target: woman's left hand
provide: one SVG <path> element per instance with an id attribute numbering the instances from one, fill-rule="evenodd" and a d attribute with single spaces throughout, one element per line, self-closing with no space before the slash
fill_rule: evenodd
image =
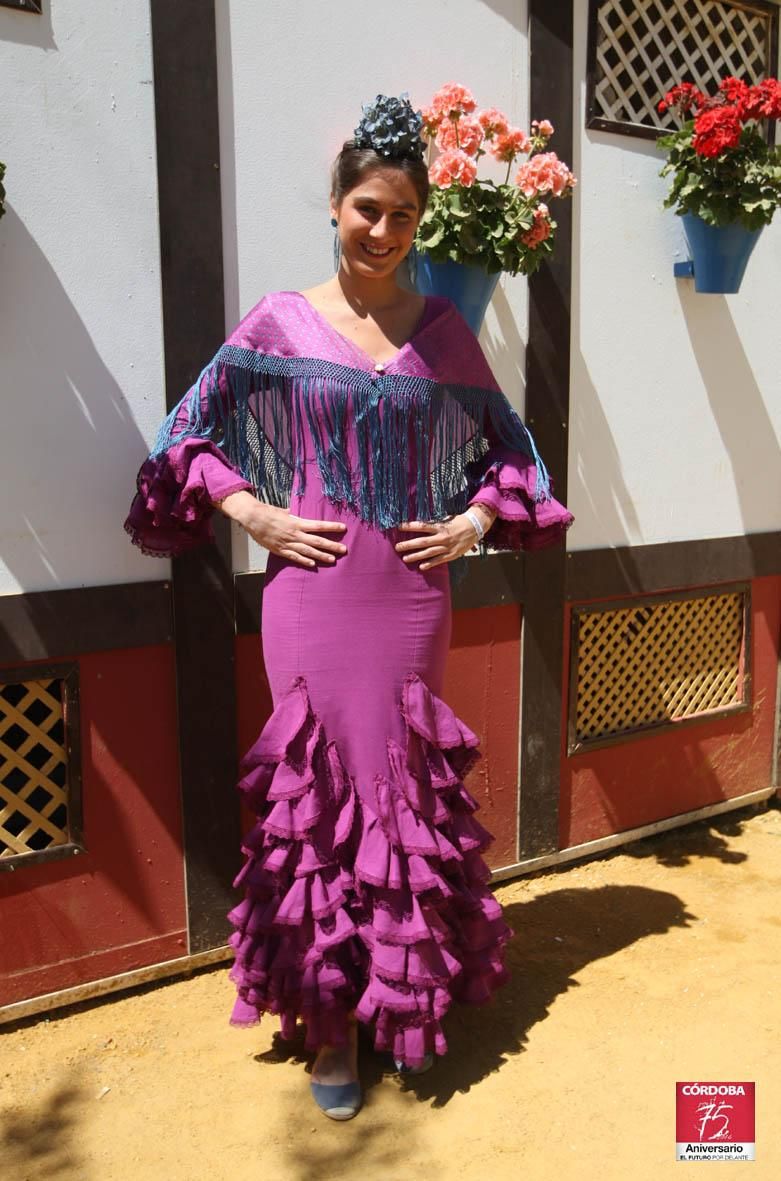
<path id="1" fill-rule="evenodd" d="M 396 543 L 395 550 L 403 555 L 403 560 L 409 564 L 420 562 L 420 570 L 427 570 L 440 564 L 450 562 L 462 556 L 474 548 L 478 540 L 474 525 L 466 514 L 459 514 L 444 522 L 425 522 L 415 521 L 401 524 L 397 527 L 402 531 L 424 533 L 424 536 Z M 492 509 L 477 503 L 469 510 L 480 515 L 486 533 L 493 523 L 496 514 Z"/>

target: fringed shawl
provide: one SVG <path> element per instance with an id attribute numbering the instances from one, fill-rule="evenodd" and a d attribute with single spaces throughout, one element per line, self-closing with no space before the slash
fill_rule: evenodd
<path id="1" fill-rule="evenodd" d="M 296 340 L 303 315 L 319 316 L 297 292 L 281 292 L 265 298 L 238 327 L 161 426 L 150 457 L 154 458 L 186 439 L 208 440 L 218 447 L 264 501 L 284 507 L 307 487 L 307 454 L 313 454 L 324 495 L 335 504 L 346 505 L 366 521 L 386 529 L 410 519 L 435 520 L 464 509 L 475 489 L 474 475 L 490 448 L 499 444 L 526 457 L 536 465 L 535 501 L 551 500 L 550 479 L 529 430 L 499 388 L 471 331 L 449 301 L 439 300 L 440 312 L 379 371 L 344 362 L 368 356 L 331 328 L 334 340 L 328 343 L 326 322 L 316 325 L 335 357 L 301 355 L 311 339 Z"/>

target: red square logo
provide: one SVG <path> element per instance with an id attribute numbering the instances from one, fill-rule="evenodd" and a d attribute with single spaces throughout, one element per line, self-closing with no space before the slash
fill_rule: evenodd
<path id="1" fill-rule="evenodd" d="M 755 1160 L 755 1082 L 724 1082 L 694 1081 L 676 1083 L 676 1160 Z"/>

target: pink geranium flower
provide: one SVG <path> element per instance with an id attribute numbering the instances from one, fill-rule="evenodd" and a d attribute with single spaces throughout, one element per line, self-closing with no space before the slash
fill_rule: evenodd
<path id="1" fill-rule="evenodd" d="M 491 271 L 502 270 L 511 274 L 532 274 L 553 245 L 557 225 L 543 201 L 568 194 L 576 182 L 568 167 L 546 148 L 555 128 L 547 118 L 533 121 L 529 132 L 511 124 L 505 112 L 495 107 L 477 108 L 471 90 L 451 81 L 440 88 L 422 111 L 424 134 L 428 141 L 429 161 L 435 143 L 437 159 L 428 165 L 433 197 L 416 237 L 418 248 L 439 263 L 449 258 Z M 486 154 L 504 166 L 502 183 L 478 176 L 479 163 Z M 486 207 L 495 212 L 487 226 Z M 517 171 L 517 185 L 511 183 L 512 173 Z M 762 92 L 761 101 L 766 103 L 770 96 Z"/>
<path id="2" fill-rule="evenodd" d="M 533 156 L 520 167 L 515 178 L 515 182 L 527 197 L 549 193 L 558 198 L 576 184 L 574 176 L 563 162 L 559 160 L 555 153 L 549 152 Z"/>
<path id="3" fill-rule="evenodd" d="M 534 222 L 531 228 L 521 235 L 521 240 L 528 246 L 533 249 L 548 238 L 552 232 L 551 221 L 548 207 L 543 203 L 539 203 L 534 212 Z"/>
<path id="4" fill-rule="evenodd" d="M 424 135 L 428 137 L 434 137 L 436 134 L 442 121 L 442 115 L 437 112 L 433 106 L 425 106 L 421 109 L 421 113 L 423 120 L 423 125 L 422 130 Z"/>
<path id="5" fill-rule="evenodd" d="M 554 128 L 548 119 L 539 121 L 535 120 L 531 123 L 532 131 L 536 130 L 539 135 L 547 139 L 551 137 L 554 132 Z"/>
<path id="6" fill-rule="evenodd" d="M 516 156 L 529 150 L 531 142 L 524 132 L 518 128 L 510 128 L 506 133 L 497 135 L 488 150 L 498 161 L 509 164 L 513 162 Z"/>
<path id="7" fill-rule="evenodd" d="M 496 108 L 487 108 L 477 113 L 476 118 L 482 129 L 486 140 L 491 140 L 498 135 L 506 135 L 509 131 L 509 121 L 507 117 L 503 112 Z"/>
<path id="8" fill-rule="evenodd" d="M 440 124 L 436 139 L 437 145 L 444 150 L 450 150 L 459 148 L 471 156 L 475 154 L 483 141 L 484 135 L 483 128 L 475 117 L 465 116 L 456 121 L 446 119 Z"/>
<path id="9" fill-rule="evenodd" d="M 465 87 L 456 83 L 447 83 L 436 92 L 432 100 L 432 106 L 441 118 L 460 118 L 461 115 L 470 114 L 475 110 L 477 104 L 471 92 Z"/>
<path id="10" fill-rule="evenodd" d="M 458 183 L 468 187 L 474 183 L 477 173 L 477 166 L 474 159 L 461 149 L 452 149 L 442 153 L 430 168 L 429 175 L 431 182 L 442 188 L 448 188 L 451 184 Z"/>

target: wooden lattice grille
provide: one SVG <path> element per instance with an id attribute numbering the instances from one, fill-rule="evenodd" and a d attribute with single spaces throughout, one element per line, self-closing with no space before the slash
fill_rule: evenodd
<path id="1" fill-rule="evenodd" d="M 730 73 L 752 83 L 776 72 L 778 9 L 769 3 L 725 0 L 591 0 L 590 13 L 587 125 L 630 134 L 654 137 L 662 130 L 678 126 L 671 111 L 661 116 L 656 109 L 661 96 L 677 82 L 690 80 L 707 92 L 714 92 L 719 79 Z"/>
<path id="2" fill-rule="evenodd" d="M 743 706 L 746 698 L 745 651 L 746 590 L 652 601 L 644 600 L 614 608 L 578 608 L 573 614 L 573 643 L 574 699 L 571 704 L 570 748 L 649 727 Z"/>
<path id="3" fill-rule="evenodd" d="M 69 842 L 67 764 L 63 707 L 63 680 L 54 678 L 0 684 L 0 859 L 36 852 Z"/>

